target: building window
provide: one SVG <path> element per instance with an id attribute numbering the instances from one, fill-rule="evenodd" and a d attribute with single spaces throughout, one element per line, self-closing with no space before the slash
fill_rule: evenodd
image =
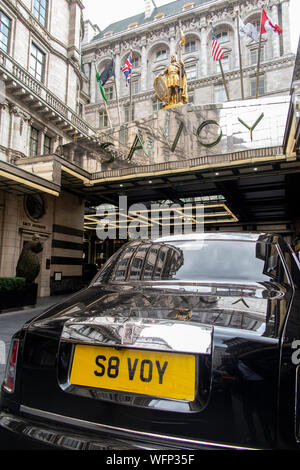
<path id="1" fill-rule="evenodd" d="M 229 35 L 227 31 L 223 31 L 217 34 L 216 35 L 218 42 L 221 43 L 229 41 Z"/>
<path id="2" fill-rule="evenodd" d="M 35 157 L 37 155 L 38 149 L 38 142 L 39 132 L 36 128 L 32 127 L 31 126 L 30 139 L 30 155 L 31 157 Z"/>
<path id="3" fill-rule="evenodd" d="M 164 104 L 161 100 L 157 99 L 155 99 L 154 101 L 153 99 L 152 106 L 153 112 L 156 112 L 160 110 L 164 105 Z"/>
<path id="4" fill-rule="evenodd" d="M 193 93 L 189 93 L 188 96 L 188 103 L 189 103 L 193 104 L 194 102 L 194 95 Z"/>
<path id="5" fill-rule="evenodd" d="M 167 51 L 164 49 L 162 50 L 157 51 L 156 56 L 156 61 L 164 60 L 167 59 Z"/>
<path id="6" fill-rule="evenodd" d="M 226 92 L 224 86 L 225 85 L 216 85 L 214 88 L 214 95 L 215 103 L 220 103 L 225 102 L 227 101 Z"/>
<path id="7" fill-rule="evenodd" d="M 128 129 L 127 125 L 122 124 L 120 128 L 119 134 L 119 138 L 121 143 L 122 144 L 126 145 L 128 140 Z"/>
<path id="8" fill-rule="evenodd" d="M 33 43 L 31 44 L 30 65 L 30 72 L 37 80 L 42 81 L 43 81 L 44 76 L 45 54 Z"/>
<path id="9" fill-rule="evenodd" d="M 0 47 L 4 52 L 8 53 L 9 41 L 10 35 L 11 21 L 1 10 L 0 12 Z"/>
<path id="10" fill-rule="evenodd" d="M 264 76 L 260 76 L 259 78 L 258 87 L 258 96 L 264 95 L 265 93 L 265 78 Z M 256 84 L 257 80 L 256 77 L 252 77 L 250 80 L 250 89 L 251 97 L 255 97 L 256 95 Z"/>
<path id="11" fill-rule="evenodd" d="M 221 59 L 223 71 L 225 72 L 229 71 L 229 56 L 223 56 L 223 58 Z M 220 72 L 221 72 L 220 64 L 218 62 L 217 66 Z"/>
<path id="12" fill-rule="evenodd" d="M 191 67 L 190 67 L 186 69 L 186 76 L 187 80 L 192 80 L 197 78 L 197 74 L 196 65 Z"/>
<path id="13" fill-rule="evenodd" d="M 108 116 L 106 112 L 107 111 L 100 111 L 99 114 L 99 128 L 104 128 L 108 126 Z"/>
<path id="14" fill-rule="evenodd" d="M 139 92 L 139 81 L 137 80 L 133 81 L 132 82 L 132 94 L 138 94 Z"/>
<path id="15" fill-rule="evenodd" d="M 196 45 L 195 41 L 189 41 L 187 42 L 186 43 L 185 48 L 185 52 L 187 53 L 192 52 L 196 50 Z"/>
<path id="16" fill-rule="evenodd" d="M 110 100 L 114 99 L 114 90 L 113 86 L 106 86 L 108 87 L 104 87 L 105 95 L 108 100 Z"/>
<path id="17" fill-rule="evenodd" d="M 49 155 L 51 152 L 51 138 L 49 136 L 45 135 L 44 138 L 44 143 L 43 154 L 45 155 Z"/>
<path id="18" fill-rule="evenodd" d="M 39 22 L 42 26 L 46 26 L 46 20 L 47 4 L 47 0 L 34 0 L 33 7 L 33 14 L 34 16 Z"/>
<path id="19" fill-rule="evenodd" d="M 125 122 L 133 121 L 134 119 L 134 107 L 132 104 L 131 111 L 131 120 L 129 119 L 130 115 L 130 107 L 129 105 L 124 107 L 124 112 Z"/>
<path id="20" fill-rule="evenodd" d="M 258 49 L 253 49 L 251 50 L 250 51 L 250 64 L 253 65 L 257 65 L 258 61 Z M 264 61 L 264 49 L 262 46 L 260 54 L 260 60 L 261 62 Z"/>
<path id="21" fill-rule="evenodd" d="M 139 57 L 133 57 L 132 60 L 132 64 L 133 68 L 136 68 L 140 66 L 140 61 Z"/>

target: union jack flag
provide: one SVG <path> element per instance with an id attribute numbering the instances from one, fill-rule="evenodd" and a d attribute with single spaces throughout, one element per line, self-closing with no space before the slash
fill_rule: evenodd
<path id="1" fill-rule="evenodd" d="M 223 57 L 224 53 L 222 49 L 217 40 L 217 39 L 213 26 L 212 27 L 212 52 L 213 60 L 219 60 Z"/>
<path id="2" fill-rule="evenodd" d="M 130 81 L 131 76 L 132 72 L 132 56 L 131 51 L 127 59 L 125 64 L 122 69 L 123 74 L 124 73 L 126 81 L 126 87 Z"/>

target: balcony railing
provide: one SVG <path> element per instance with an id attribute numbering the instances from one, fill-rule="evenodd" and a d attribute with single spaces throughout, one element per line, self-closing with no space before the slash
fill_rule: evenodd
<path id="1" fill-rule="evenodd" d="M 37 80 L 11 57 L 0 49 L 0 70 L 8 75 L 8 79 L 14 80 L 23 87 L 45 104 L 50 106 L 52 110 L 56 112 L 61 117 L 68 121 L 70 125 L 76 128 L 76 130 L 82 133 L 86 136 L 90 136 L 94 134 L 94 129 L 87 124 L 83 119 L 68 106 L 66 105 L 57 97 L 42 83 Z"/>

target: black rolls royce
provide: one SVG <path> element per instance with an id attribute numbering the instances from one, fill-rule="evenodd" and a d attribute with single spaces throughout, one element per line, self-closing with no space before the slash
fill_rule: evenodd
<path id="1" fill-rule="evenodd" d="M 154 240 L 135 240 L 127 243 L 112 256 L 87 287 L 28 322 L 13 336 L 4 381 L 1 388 L 0 427 L 29 440 L 64 449 L 298 449 L 300 435 L 299 385 L 300 341 L 300 273 L 298 261 L 290 247 L 280 236 L 265 234 L 209 232 L 205 234 L 175 235 Z"/>

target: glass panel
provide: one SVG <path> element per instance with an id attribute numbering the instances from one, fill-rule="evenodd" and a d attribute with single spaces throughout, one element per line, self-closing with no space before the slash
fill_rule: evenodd
<path id="1" fill-rule="evenodd" d="M 196 48 L 195 41 L 190 41 L 186 43 L 185 48 L 185 52 L 192 52 L 196 50 Z"/>
<path id="2" fill-rule="evenodd" d="M 187 80 L 189 80 L 196 79 L 197 77 L 196 67 L 194 66 L 195 67 L 191 67 L 187 69 L 186 70 Z"/>
<path id="3" fill-rule="evenodd" d="M 171 243 L 153 243 L 157 248 L 157 253 L 146 244 L 146 251 L 137 255 L 136 251 L 132 253 L 128 251 L 129 247 L 125 247 L 122 258 L 122 264 L 125 256 L 130 261 L 129 273 L 117 263 L 114 270 L 111 274 L 110 280 L 124 281 L 129 279 L 141 281 L 146 278 L 170 280 L 195 281 L 236 281 L 240 282 L 247 281 L 259 282 L 268 281 L 286 282 L 283 266 L 275 245 L 271 245 L 261 242 L 244 241 L 212 240 L 192 241 L 175 241 Z M 142 241 L 140 246 L 144 246 Z"/>
<path id="4" fill-rule="evenodd" d="M 9 29 L 10 26 L 10 20 L 5 14 L 1 12 L 1 22 L 5 24 Z"/>

